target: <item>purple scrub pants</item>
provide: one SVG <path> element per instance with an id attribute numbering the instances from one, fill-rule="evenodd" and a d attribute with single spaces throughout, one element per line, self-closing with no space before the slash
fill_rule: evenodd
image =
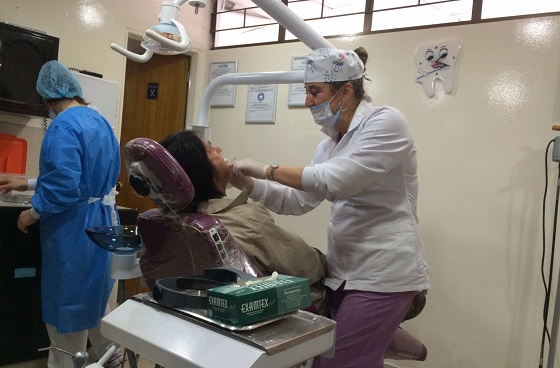
<path id="1" fill-rule="evenodd" d="M 417 291 L 389 293 L 383 293 L 353 290 L 343 290 L 344 283 L 339 289 L 330 293 L 330 318 L 337 321 L 335 347 L 335 353 L 333 358 L 317 357 L 314 362 L 314 368 L 364 368 L 368 367 L 377 368 L 383 368 L 383 355 L 389 344 L 393 335 L 402 321 Z"/>

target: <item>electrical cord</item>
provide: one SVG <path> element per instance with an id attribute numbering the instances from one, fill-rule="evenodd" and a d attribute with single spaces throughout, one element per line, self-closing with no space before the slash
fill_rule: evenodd
<path id="1" fill-rule="evenodd" d="M 548 154 L 550 147 L 556 140 L 551 140 L 546 147 L 545 156 L 545 185 L 543 198 L 542 211 L 543 216 L 542 225 L 542 247 L 541 270 L 541 276 L 545 291 L 545 299 L 543 309 L 543 326 L 541 340 L 541 348 L 539 360 L 539 368 L 543 368 L 543 361 L 545 344 L 546 342 L 550 343 L 550 334 L 548 328 L 548 319 L 553 270 L 556 235 L 558 212 L 558 207 L 560 184 L 560 166 L 559 169 L 559 181 L 557 185 L 557 189 L 555 205 L 551 251 L 551 258 L 549 270 L 548 281 L 546 281 L 545 274 L 546 236 L 546 228 L 545 224 L 546 212 L 546 201 L 548 189 Z"/>

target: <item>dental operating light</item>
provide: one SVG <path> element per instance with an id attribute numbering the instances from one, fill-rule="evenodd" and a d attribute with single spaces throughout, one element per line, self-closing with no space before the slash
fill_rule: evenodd
<path id="1" fill-rule="evenodd" d="M 173 1 L 163 1 L 161 11 L 159 18 L 159 24 L 151 27 L 146 30 L 141 46 L 146 50 L 142 55 L 134 53 L 119 46 L 113 43 L 111 45 L 112 49 L 128 58 L 138 62 L 148 62 L 154 53 L 164 55 L 174 55 L 186 52 L 190 49 L 191 42 L 183 25 L 177 20 L 180 12 L 180 8 L 187 0 L 175 0 Z M 188 0 L 189 5 L 195 7 L 195 14 L 198 13 L 199 8 L 206 6 L 206 0 Z"/>
<path id="2" fill-rule="evenodd" d="M 198 14 L 198 9 L 206 6 L 206 0 L 176 0 L 172 1 L 163 1 L 159 19 L 160 23 L 146 30 L 141 46 L 147 50 L 141 55 L 132 52 L 112 43 L 111 48 L 124 56 L 137 62 L 146 62 L 152 57 L 153 53 L 165 55 L 173 55 L 185 52 L 189 50 L 191 43 L 186 31 L 184 27 L 177 21 L 180 11 L 180 7 L 186 2 L 195 8 L 195 14 Z M 333 47 L 328 41 L 314 30 L 284 4 L 277 0 L 253 0 L 253 2 L 281 25 L 291 32 L 301 41 L 313 50 L 320 47 Z"/>

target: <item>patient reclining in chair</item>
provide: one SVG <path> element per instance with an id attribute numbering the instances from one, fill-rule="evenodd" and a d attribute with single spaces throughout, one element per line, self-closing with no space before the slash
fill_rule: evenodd
<path id="1" fill-rule="evenodd" d="M 236 244 L 257 267 L 265 274 L 275 272 L 309 279 L 311 290 L 312 311 L 323 315 L 326 310 L 326 293 L 322 280 L 326 273 L 326 258 L 318 249 L 311 247 L 299 236 L 287 231 L 276 224 L 272 216 L 262 204 L 248 201 L 247 193 L 243 191 L 235 198 L 226 198 L 226 188 L 232 173 L 224 158 L 219 147 L 213 147 L 210 142 L 200 136 L 194 131 L 181 131 L 166 138 L 160 143 L 177 161 L 189 177 L 194 187 L 194 197 L 185 212 L 210 214 L 220 221 L 234 238 Z"/>
<path id="2" fill-rule="evenodd" d="M 150 289 L 154 288 L 157 279 L 172 277 L 198 275 L 209 268 L 228 265 L 250 275 L 259 277 L 276 272 L 310 279 L 311 305 L 307 310 L 325 316 L 328 309 L 326 290 L 322 283 L 326 270 L 326 258 L 320 251 L 310 246 L 301 238 L 275 224 L 272 216 L 261 203 L 248 201 L 248 194 L 244 190 L 235 198 L 226 198 L 226 188 L 233 173 L 221 154 L 221 149 L 212 145 L 194 131 L 182 131 L 166 138 L 159 144 L 148 138 L 133 139 L 125 145 L 124 151 L 130 184 L 139 195 L 149 197 L 159 206 L 144 212 L 138 217 L 138 229 L 142 237 L 145 247 L 140 263 L 143 275 Z M 427 348 L 417 339 L 401 327 L 395 334 L 385 354 L 385 358 L 400 359 L 426 360 Z M 413 302 L 405 319 L 414 318 L 423 308 L 425 300 L 420 298 L 417 303 Z M 219 246 L 215 238 L 217 233 L 224 246 Z"/>

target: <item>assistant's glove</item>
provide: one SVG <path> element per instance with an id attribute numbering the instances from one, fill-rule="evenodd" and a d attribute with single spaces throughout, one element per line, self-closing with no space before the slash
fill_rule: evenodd
<path id="1" fill-rule="evenodd" d="M 256 179 L 266 179 L 266 170 L 268 165 L 263 164 L 251 159 L 248 158 L 240 160 L 233 161 L 233 168 L 234 174 L 240 174 L 244 175 L 249 176 Z"/>

